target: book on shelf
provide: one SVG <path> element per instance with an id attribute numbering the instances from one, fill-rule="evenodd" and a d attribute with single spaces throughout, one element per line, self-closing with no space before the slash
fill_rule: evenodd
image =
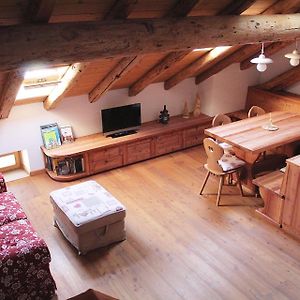
<path id="1" fill-rule="evenodd" d="M 81 156 L 78 156 L 74 157 L 67 157 L 63 160 L 59 159 L 52 159 L 52 170 L 58 175 L 66 175 L 79 173 L 84 171 L 83 157 Z"/>

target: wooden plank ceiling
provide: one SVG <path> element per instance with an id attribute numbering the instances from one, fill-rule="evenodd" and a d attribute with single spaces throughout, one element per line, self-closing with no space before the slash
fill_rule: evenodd
<path id="1" fill-rule="evenodd" d="M 204 49 L 196 51 L 186 50 L 150 53 L 123 57 L 119 55 L 115 57 L 95 58 L 89 61 L 72 61 L 69 68 L 74 70 L 71 77 L 54 94 L 43 99 L 46 109 L 55 108 L 63 97 L 88 94 L 90 103 L 96 101 L 108 91 L 112 89 L 127 88 L 130 96 L 137 95 L 151 83 L 164 82 L 165 89 L 170 89 L 186 78 L 195 77 L 195 83 L 198 84 L 233 63 L 240 62 L 242 70 L 252 67 L 248 60 L 259 53 L 260 45 L 256 44 L 244 45 L 238 44 L 231 47 L 214 49 Z M 149 19 L 180 18 L 188 17 L 238 15 L 253 15 L 292 14 L 300 11 L 300 0 L 108 0 L 104 1 L 90 0 L 73 1 L 69 0 L 6 0 L 0 2 L 0 29 L 4 34 L 7 29 L 26 24 L 35 24 L 36 28 L 45 28 L 46 23 L 93 22 L 119 20 Z M 7 117 L 12 106 L 25 69 L 14 69 L 7 71 L 2 68 L 0 75 L 0 113 L 2 117 Z M 270 55 L 275 53 L 291 42 L 273 40 L 266 45 L 266 53 Z M 289 80 L 289 85 L 296 80 Z"/>

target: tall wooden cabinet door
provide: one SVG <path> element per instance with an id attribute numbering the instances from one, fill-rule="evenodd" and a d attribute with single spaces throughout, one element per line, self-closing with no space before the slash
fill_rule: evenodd
<path id="1" fill-rule="evenodd" d="M 283 228 L 284 228 L 295 235 L 300 236 L 300 180 L 300 173 L 299 169 L 295 166 L 289 166 L 289 171 L 286 189 L 284 208 L 283 215 Z"/>
<path id="2" fill-rule="evenodd" d="M 95 150 L 90 152 L 89 155 L 90 172 L 95 173 L 122 166 L 123 164 L 123 152 L 121 146 L 118 146 L 114 147 L 108 148 L 104 150 Z"/>
<path id="3" fill-rule="evenodd" d="M 183 132 L 183 136 L 184 148 L 189 147 L 201 144 L 203 143 L 204 136 L 204 129 L 208 127 L 209 126 L 196 126 L 198 127 L 189 128 L 184 130 Z"/>
<path id="4" fill-rule="evenodd" d="M 130 143 L 125 146 L 124 159 L 124 164 L 129 164 L 140 161 L 148 159 L 152 157 L 151 149 L 152 139 L 145 139 L 136 142 Z"/>
<path id="5" fill-rule="evenodd" d="M 176 131 L 158 136 L 156 139 L 155 144 L 155 155 L 161 155 L 167 153 L 168 153 L 181 149 L 183 146 L 183 132 L 181 129 L 180 131 Z"/>

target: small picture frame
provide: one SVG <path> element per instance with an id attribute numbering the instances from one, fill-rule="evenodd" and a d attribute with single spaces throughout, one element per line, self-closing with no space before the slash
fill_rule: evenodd
<path id="1" fill-rule="evenodd" d="M 72 143 L 74 140 L 72 129 L 73 128 L 69 125 L 65 125 L 67 126 L 62 126 L 60 127 L 61 139 L 63 144 L 68 143 Z"/>
<path id="2" fill-rule="evenodd" d="M 48 149 L 57 148 L 55 147 L 61 146 L 61 142 L 59 128 L 57 123 L 51 123 L 53 124 L 49 124 L 40 126 L 41 132 L 42 137 L 45 148 Z"/>

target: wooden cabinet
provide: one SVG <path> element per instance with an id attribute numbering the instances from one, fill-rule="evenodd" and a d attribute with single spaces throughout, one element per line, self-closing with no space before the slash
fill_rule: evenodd
<path id="1" fill-rule="evenodd" d="M 90 171 L 91 173 L 95 173 L 111 169 L 122 166 L 123 164 L 123 157 L 122 148 L 118 146 L 116 146 L 103 150 L 98 150 L 90 151 L 88 155 L 89 155 L 89 159 Z"/>
<path id="2" fill-rule="evenodd" d="M 127 144 L 125 147 L 124 160 L 124 164 L 129 164 L 151 158 L 153 156 L 152 152 L 152 147 L 153 139 L 143 139 L 143 140 Z"/>
<path id="3" fill-rule="evenodd" d="M 285 173 L 278 171 L 273 172 L 257 178 L 252 182 L 259 187 L 261 195 L 264 201 L 264 207 L 259 209 L 258 212 L 276 224 L 281 226 L 286 231 L 299 238 L 300 238 L 300 165 L 300 155 L 285 160 L 287 164 Z"/>
<path id="4" fill-rule="evenodd" d="M 162 134 L 157 137 L 155 141 L 155 155 L 160 155 L 172 152 L 183 148 L 182 139 L 182 131 L 178 131 L 174 132 L 171 132 L 166 134 Z"/>
<path id="5" fill-rule="evenodd" d="M 282 225 L 283 229 L 296 236 L 300 238 L 300 155 L 295 157 L 287 160 L 287 166 L 286 171 L 287 179 L 283 186 L 283 191 L 285 194 L 285 200 L 282 221 Z"/>
<path id="6" fill-rule="evenodd" d="M 204 129 L 207 127 L 203 126 L 198 126 L 190 128 L 189 128 L 183 131 L 183 139 L 184 147 L 189 147 L 200 144 L 203 141 L 204 137 Z"/>
<path id="7" fill-rule="evenodd" d="M 192 146 L 201 144 L 204 137 L 204 129 L 210 127 L 212 118 L 202 114 L 198 117 L 192 117 L 188 119 L 184 119 L 179 116 L 171 117 L 168 124 L 162 124 L 155 121 L 142 124 L 140 130 L 135 134 L 116 138 L 106 137 L 101 134 L 96 134 L 79 138 L 70 144 L 65 144 L 58 148 L 48 150 L 42 147 L 42 151 L 44 155 L 46 170 L 50 177 L 56 180 L 65 181 L 69 181 L 125 165 L 148 159 Z M 80 172 L 72 174 L 61 174 L 50 168 L 53 161 L 59 160 L 68 161 L 70 157 L 78 157 L 82 157 L 82 165 L 84 170 Z"/>

